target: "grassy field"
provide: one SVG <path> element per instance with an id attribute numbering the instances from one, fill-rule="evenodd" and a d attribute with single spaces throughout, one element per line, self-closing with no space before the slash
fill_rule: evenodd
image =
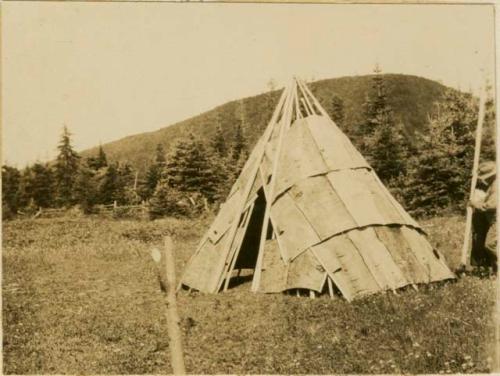
<path id="1" fill-rule="evenodd" d="M 57 219 L 20 220 L 3 223 L 3 337 L 4 373 L 26 374 L 41 373 L 115 374 L 170 373 L 164 305 L 149 252 L 155 246 L 161 246 L 163 235 L 170 234 L 176 239 L 177 269 L 181 271 L 210 219 L 195 221 L 168 219 L 153 222 L 86 218 L 61 218 Z M 409 289 L 398 294 L 388 293 L 362 299 L 350 304 L 341 299 L 322 297 L 313 300 L 283 295 L 250 294 L 248 282 L 219 296 L 182 292 L 178 296 L 184 340 L 186 367 L 189 373 L 474 373 L 490 371 L 493 353 L 494 331 L 492 314 L 495 278 L 467 276 L 454 282 L 422 287 L 419 292 Z M 444 253 L 452 268 L 458 264 L 463 226 L 461 217 L 446 217 L 423 222 L 433 243 Z"/>

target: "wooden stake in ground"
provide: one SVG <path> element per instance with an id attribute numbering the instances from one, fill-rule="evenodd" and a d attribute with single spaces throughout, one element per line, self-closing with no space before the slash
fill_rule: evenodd
<path id="1" fill-rule="evenodd" d="M 186 375 L 183 355 L 181 331 L 179 326 L 180 320 L 177 309 L 175 282 L 176 284 L 175 271 L 175 264 L 173 243 L 171 237 L 165 237 L 163 254 L 157 249 L 153 249 L 152 254 L 153 259 L 157 265 L 160 287 L 166 298 L 166 310 L 170 351 L 173 374 L 178 375 Z M 161 264 L 164 259 L 164 265 Z"/>
<path id="2" fill-rule="evenodd" d="M 483 86 L 480 96 L 478 120 L 476 129 L 474 159 L 473 165 L 469 199 L 472 200 L 476 187 L 478 176 L 478 171 L 480 155 L 482 135 L 482 130 L 485 111 L 485 89 Z M 470 266 L 470 249 L 472 225 L 472 219 L 473 209 L 469 204 L 467 207 L 466 219 L 466 223 L 461 259 L 461 267 L 465 268 Z"/>

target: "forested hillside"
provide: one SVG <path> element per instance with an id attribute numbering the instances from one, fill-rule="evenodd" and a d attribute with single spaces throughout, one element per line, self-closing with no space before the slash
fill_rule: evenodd
<path id="1" fill-rule="evenodd" d="M 78 206 L 86 213 L 91 213 L 98 205 L 147 205 L 151 219 L 166 216 L 194 216 L 219 206 L 224 200 L 271 116 L 281 90 L 275 90 L 258 96 L 232 101 L 200 115 L 157 131 L 132 136 L 79 153 L 73 149 L 70 128 L 64 129 L 58 144 L 59 153 L 55 161 L 48 163 L 37 162 L 20 170 L 12 166 L 2 165 L 2 203 L 4 219 L 20 213 L 33 213 L 42 208 L 67 208 Z M 438 214 L 444 210 L 464 210 L 467 201 L 471 175 L 479 101 L 470 93 L 463 93 L 423 78 L 401 75 L 384 75 L 377 69 L 374 75 L 323 80 L 310 84 L 311 89 L 335 123 L 344 131 L 399 202 L 411 213 L 417 216 Z M 481 153 L 481 161 L 495 159 L 495 117 L 493 95 L 488 92 Z"/>
<path id="2" fill-rule="evenodd" d="M 219 124 L 227 140 L 233 138 L 237 125 L 241 125 L 250 148 L 266 126 L 282 90 L 280 90 L 229 102 L 199 115 L 156 131 L 134 135 L 103 145 L 110 161 L 126 162 L 142 171 L 153 161 L 157 144 L 162 143 L 167 153 L 175 141 L 192 133 L 204 139 L 212 138 Z M 434 81 L 415 76 L 391 74 L 384 74 L 383 76 L 387 92 L 388 103 L 392 108 L 396 121 L 402 123 L 407 135 L 412 138 L 414 131 L 422 130 L 428 122 L 428 116 L 433 110 L 433 103 L 440 99 L 446 87 Z M 373 74 L 364 76 L 346 77 L 323 80 L 308 84 L 311 90 L 335 121 L 337 115 L 332 98 L 340 98 L 343 104 L 344 119 L 338 124 L 352 137 L 353 131 L 363 119 L 363 107 L 372 85 Z M 82 156 L 86 157 L 97 153 L 97 147 L 81 152 Z"/>

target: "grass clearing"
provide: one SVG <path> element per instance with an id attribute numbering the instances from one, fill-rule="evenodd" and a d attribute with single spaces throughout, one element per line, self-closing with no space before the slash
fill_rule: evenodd
<path id="1" fill-rule="evenodd" d="M 206 218 L 194 221 L 170 219 L 152 221 L 115 220 L 86 217 L 11 221 L 3 223 L 3 285 L 4 373 L 14 374 L 42 373 L 117 374 L 170 373 L 164 302 L 158 287 L 154 264 L 150 256 L 151 248 L 162 246 L 162 237 L 167 234 L 174 236 L 177 257 L 176 264 L 179 275 L 210 220 Z M 494 339 L 493 314 L 495 279 L 466 276 L 455 282 L 421 287 L 418 292 L 408 289 L 397 294 L 380 294 L 349 303 L 340 298 L 320 297 L 314 300 L 283 295 L 251 294 L 248 282 L 217 296 L 183 292 L 178 295 L 183 334 L 186 366 L 189 373 L 477 373 L 490 371 Z M 458 265 L 463 229 L 463 217 L 443 217 L 422 222 L 433 244 L 443 252 L 452 268 Z"/>

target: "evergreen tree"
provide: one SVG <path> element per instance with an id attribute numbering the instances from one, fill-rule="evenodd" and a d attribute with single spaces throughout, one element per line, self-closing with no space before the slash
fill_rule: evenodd
<path id="1" fill-rule="evenodd" d="M 374 70 L 375 74 L 372 79 L 372 87 L 370 91 L 367 95 L 363 106 L 364 118 L 358 128 L 358 133 L 361 137 L 372 136 L 378 125 L 382 122 L 387 121 L 391 121 L 393 116 L 391 107 L 389 106 L 387 96 L 384 80 L 380 69 L 377 64 Z"/>
<path id="2" fill-rule="evenodd" d="M 2 218 L 7 219 L 12 216 L 16 213 L 19 207 L 20 202 L 20 195 L 21 173 L 17 168 L 5 165 L 2 165 Z"/>
<path id="3" fill-rule="evenodd" d="M 146 176 L 145 186 L 143 190 L 146 199 L 152 196 L 156 188 L 156 187 L 164 172 L 166 161 L 165 153 L 162 144 L 158 144 L 156 148 L 156 152 L 154 161 L 149 167 Z"/>
<path id="4" fill-rule="evenodd" d="M 342 99 L 337 95 L 334 94 L 331 100 L 331 104 L 330 115 L 331 119 L 341 128 L 343 128 L 344 124 L 345 116 L 344 107 L 344 103 Z"/>
<path id="5" fill-rule="evenodd" d="M 164 152 L 163 144 L 159 143 L 158 145 L 157 143 L 155 158 L 155 163 L 162 165 L 164 165 L 166 161 L 165 150 Z"/>
<path id="6" fill-rule="evenodd" d="M 154 163 L 150 165 L 146 174 L 145 187 L 144 191 L 145 195 L 146 199 L 147 198 L 151 197 L 154 192 L 159 181 L 161 176 L 161 170 L 157 164 Z"/>
<path id="7" fill-rule="evenodd" d="M 117 164 L 113 164 L 109 164 L 104 175 L 102 179 L 101 184 L 99 190 L 99 201 L 103 204 L 112 204 L 116 200 L 118 204 L 122 202 L 123 194 L 123 187 L 121 183 Z"/>
<path id="8" fill-rule="evenodd" d="M 494 98 L 489 97 L 485 104 L 485 116 L 483 128 L 483 133 L 481 151 L 481 161 L 487 161 L 496 160 L 496 145 L 495 141 L 496 137 L 495 105 Z"/>
<path id="9" fill-rule="evenodd" d="M 77 202 L 85 213 L 91 213 L 94 205 L 98 203 L 99 199 L 98 190 L 97 174 L 92 168 L 85 166 L 81 166 L 79 169 L 78 174 L 76 178 L 75 189 L 74 193 L 76 204 Z"/>
<path id="10" fill-rule="evenodd" d="M 158 184 L 149 202 L 149 214 L 151 219 L 154 219 L 167 216 L 177 217 L 182 216 L 187 216 L 190 212 L 190 208 L 185 195 L 177 189 L 171 187 L 168 183 L 166 179 L 161 179 Z"/>
<path id="11" fill-rule="evenodd" d="M 364 120 L 360 125 L 358 129 L 358 141 L 361 145 L 361 151 L 383 182 L 388 184 L 405 172 L 405 160 L 407 153 L 407 147 L 405 138 L 403 134 L 403 127 L 395 122 L 393 112 L 391 107 L 388 103 L 386 89 L 383 77 L 380 73 L 380 69 L 376 66 L 371 93 L 368 96 L 364 105 Z"/>
<path id="12" fill-rule="evenodd" d="M 35 163 L 31 168 L 30 181 L 26 183 L 30 185 L 29 191 L 32 199 L 37 207 L 47 208 L 52 206 L 54 202 L 54 193 L 53 189 L 54 185 L 54 180 L 52 171 L 50 166 L 39 163 Z"/>
<path id="13" fill-rule="evenodd" d="M 21 176 L 19 194 L 19 207 L 24 208 L 28 206 L 33 200 L 32 184 L 33 178 L 33 174 L 31 166 L 27 165 L 21 172 Z"/>
<path id="14" fill-rule="evenodd" d="M 225 157 L 220 157 L 216 154 L 209 157 L 210 167 L 213 172 L 213 180 L 215 188 L 215 193 L 211 201 L 212 202 L 221 202 L 226 198 L 236 178 L 234 176 L 239 167 L 239 160 L 233 160 L 232 155 Z"/>
<path id="15" fill-rule="evenodd" d="M 178 142 L 167 164 L 166 181 L 169 186 L 183 192 L 194 193 L 196 192 L 204 196 L 210 203 L 216 199 L 218 190 L 218 173 L 214 168 L 214 157 L 201 141 L 191 134 L 188 138 Z"/>
<path id="16" fill-rule="evenodd" d="M 147 186 L 146 175 L 144 175 L 138 174 L 137 179 L 137 183 L 134 195 L 137 194 L 136 199 L 138 204 L 139 202 L 148 200 L 151 196 L 150 192 Z"/>
<path id="17" fill-rule="evenodd" d="M 59 153 L 55 165 L 55 171 L 56 197 L 58 204 L 64 206 L 70 205 L 74 203 L 73 192 L 75 182 L 78 171 L 79 163 L 79 156 L 73 148 L 71 144 L 71 135 L 66 126 L 64 126 L 60 141 L 58 147 Z"/>
<path id="18" fill-rule="evenodd" d="M 220 125 L 218 125 L 216 129 L 216 131 L 211 141 L 211 146 L 215 152 L 220 157 L 225 157 L 227 154 L 227 150 L 226 139 L 224 134 Z"/>
<path id="19" fill-rule="evenodd" d="M 381 180 L 391 187 L 393 180 L 406 174 L 406 159 L 408 154 L 408 150 L 402 130 L 402 125 L 388 121 L 380 123 L 372 136 L 368 140 L 371 150 L 369 155 L 372 166 Z"/>
<path id="20" fill-rule="evenodd" d="M 136 204 L 140 202 L 140 198 L 134 188 L 135 179 L 135 175 L 133 170 L 130 164 L 125 163 L 120 165 L 118 170 L 120 191 L 122 196 L 119 198 L 119 202 L 125 205 Z"/>
<path id="21" fill-rule="evenodd" d="M 431 119 L 426 134 L 420 137 L 419 150 L 410 160 L 405 199 L 409 209 L 417 214 L 433 214 L 441 209 L 450 207 L 454 209 L 463 208 L 469 191 L 474 150 L 474 135 L 478 113 L 477 102 L 472 100 L 471 95 L 466 95 L 450 89 L 444 95 L 442 100 L 436 104 L 437 112 Z"/>
<path id="22" fill-rule="evenodd" d="M 91 169 L 98 170 L 107 166 L 108 165 L 107 161 L 107 157 L 102 147 L 102 145 L 99 145 L 98 155 L 95 157 L 91 157 L 87 158 L 87 164 Z"/>
<path id="23" fill-rule="evenodd" d="M 234 161 L 237 161 L 245 150 L 247 146 L 247 142 L 243 133 L 243 129 L 239 123 L 236 128 L 233 140 L 232 146 L 232 150 L 231 154 Z"/>

